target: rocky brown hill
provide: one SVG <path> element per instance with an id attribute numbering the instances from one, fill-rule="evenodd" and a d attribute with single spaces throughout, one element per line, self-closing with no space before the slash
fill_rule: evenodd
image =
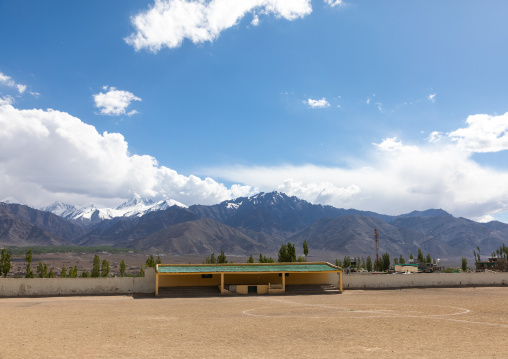
<path id="1" fill-rule="evenodd" d="M 42 246 L 65 245 L 70 245 L 71 241 L 65 239 L 50 231 L 44 230 L 42 226 L 38 226 L 34 224 L 29 220 L 23 218 L 16 214 L 10 212 L 0 205 L 0 246 Z"/>
<path id="2" fill-rule="evenodd" d="M 122 242 L 117 245 L 142 250 L 146 250 L 154 252 L 160 252 L 184 254 L 208 255 L 213 252 L 218 253 L 222 250 L 229 254 L 247 255 L 250 254 L 257 255 L 261 252 L 273 251 L 278 250 L 275 240 L 266 235 L 256 236 L 250 236 L 237 229 L 231 227 L 208 218 L 201 218 L 199 219 L 173 225 L 140 239 L 128 242 Z"/>
<path id="3" fill-rule="evenodd" d="M 375 255 L 374 228 L 379 231 L 379 253 L 387 252 L 392 256 L 416 254 L 419 248 L 437 258 L 456 258 L 462 256 L 472 258 L 472 250 L 479 246 L 483 254 L 489 254 L 504 243 L 508 243 L 508 224 L 497 222 L 479 223 L 462 218 L 457 218 L 440 209 L 416 211 L 398 216 L 389 216 L 375 213 L 317 205 L 276 192 L 223 202 L 212 206 L 170 207 L 164 210 L 154 211 L 139 217 L 123 217 L 100 221 L 86 230 L 50 213 L 19 205 L 0 204 L 0 245 L 53 245 L 66 243 L 78 243 L 82 245 L 110 245 L 134 248 L 140 251 L 206 255 L 223 249 L 231 254 L 245 255 L 262 253 L 274 257 L 281 244 L 288 241 L 295 243 L 299 249 L 306 239 L 311 252 L 329 253 L 334 259 L 344 255 L 359 256 Z"/>

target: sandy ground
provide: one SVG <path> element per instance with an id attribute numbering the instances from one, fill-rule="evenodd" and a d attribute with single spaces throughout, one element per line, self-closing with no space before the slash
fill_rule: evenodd
<path id="1" fill-rule="evenodd" d="M 459 289 L 420 289 L 373 291 L 348 291 L 340 295 L 260 296 L 197 298 L 140 298 L 128 296 L 89 297 L 15 298 L 0 299 L 0 315 L 2 326 L 0 334 L 0 358 L 130 358 L 153 357 L 191 358 L 217 357 L 238 358 L 280 357 L 287 358 L 315 358 L 319 357 L 370 358 L 416 357 L 421 358 L 476 358 L 481 357 L 508 358 L 506 342 L 508 335 L 508 288 L 463 288 Z"/>

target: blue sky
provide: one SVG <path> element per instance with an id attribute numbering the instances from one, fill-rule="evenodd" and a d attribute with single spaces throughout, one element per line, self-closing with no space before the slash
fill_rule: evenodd
<path id="1" fill-rule="evenodd" d="M 70 4 L 64 1 L 0 1 L 0 126 L 8 130 L 0 131 L 0 199 L 40 206 L 56 201 L 113 206 L 135 194 L 157 199 L 172 198 L 186 204 L 210 204 L 256 192 L 278 190 L 316 203 L 395 214 L 435 207 L 475 220 L 499 219 L 508 222 L 508 82 L 507 59 L 508 27 L 504 18 L 508 8 L 506 1 L 382 1 L 292 0 L 214 1 L 164 0 L 158 1 L 89 1 Z"/>

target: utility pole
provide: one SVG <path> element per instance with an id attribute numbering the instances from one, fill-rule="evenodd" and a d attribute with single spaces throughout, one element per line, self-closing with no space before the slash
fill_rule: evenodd
<path id="1" fill-rule="evenodd" d="M 376 255 L 376 263 L 380 262 L 379 261 L 379 246 L 378 239 L 379 235 L 377 229 L 375 229 L 374 232 L 375 241 Z"/>

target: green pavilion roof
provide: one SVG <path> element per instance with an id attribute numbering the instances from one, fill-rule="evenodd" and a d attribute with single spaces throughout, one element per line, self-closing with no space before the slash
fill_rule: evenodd
<path id="1" fill-rule="evenodd" d="M 310 263 L 266 264 L 255 263 L 253 264 L 236 264 L 196 265 L 158 265 L 158 273 L 209 273 L 232 272 L 239 272 L 243 273 L 254 272 L 336 272 L 340 270 L 336 267 L 328 263 Z"/>

